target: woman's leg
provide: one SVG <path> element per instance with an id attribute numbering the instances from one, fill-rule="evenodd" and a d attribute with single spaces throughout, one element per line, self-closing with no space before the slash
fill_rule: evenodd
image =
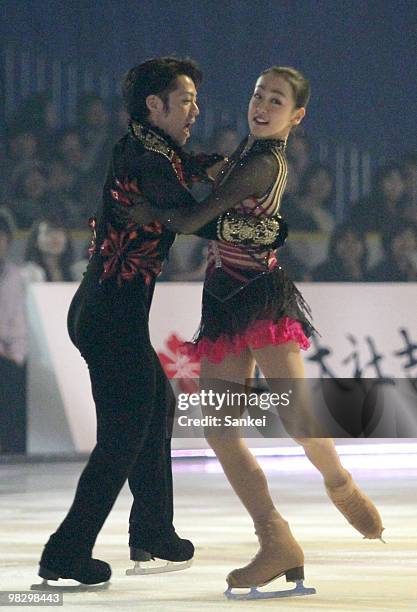
<path id="1" fill-rule="evenodd" d="M 293 381 L 297 389 L 297 402 L 279 413 L 296 441 L 303 446 L 307 457 L 323 476 L 327 492 L 334 503 L 352 525 L 368 538 L 380 538 L 383 529 L 381 519 L 378 512 L 373 504 L 357 487 L 348 471 L 342 466 L 332 438 L 324 437 L 315 437 L 316 431 L 320 433 L 320 429 L 315 420 L 309 400 L 307 385 L 302 383 L 305 379 L 304 366 L 298 345 L 294 342 L 276 345 L 269 345 L 261 349 L 251 351 L 266 378 L 272 391 L 276 380 L 279 388 L 278 379 L 287 379 Z"/>
<path id="2" fill-rule="evenodd" d="M 285 379 L 294 382 L 296 401 L 284 409 L 280 409 L 280 415 L 290 434 L 296 441 L 302 445 L 308 458 L 321 473 L 327 486 L 336 486 L 346 481 L 345 471 L 341 463 L 332 438 L 320 437 L 314 437 L 314 433 L 320 433 L 318 425 L 314 417 L 309 401 L 307 385 L 303 383 L 305 379 L 305 371 L 300 349 L 297 343 L 293 342 L 278 345 L 268 345 L 261 349 L 251 351 L 269 384 L 272 392 L 274 388 L 274 380 L 280 386 L 278 379 Z"/>
<path id="3" fill-rule="evenodd" d="M 210 433 L 205 436 L 209 444 L 215 452 L 232 487 L 254 521 L 255 531 L 259 540 L 260 548 L 255 558 L 247 566 L 236 569 L 229 573 L 227 580 L 230 587 L 260 586 L 286 573 L 289 580 L 293 580 L 303 578 L 304 555 L 301 548 L 294 538 L 287 523 L 274 507 L 265 475 L 256 459 L 247 446 L 245 440 L 235 434 L 219 436 Z M 227 357 L 218 365 L 203 359 L 201 369 L 201 389 L 207 388 L 220 393 L 231 391 L 242 392 L 246 385 L 246 381 L 253 376 L 254 361 L 247 349 L 238 357 Z M 234 417 L 240 416 L 241 406 L 228 407 L 227 413 Z"/>
<path id="4" fill-rule="evenodd" d="M 256 459 L 247 446 L 246 441 L 233 430 L 229 435 L 223 430 L 222 435 L 215 436 L 216 429 L 214 428 L 205 434 L 207 441 L 215 453 L 231 485 L 254 521 L 269 515 L 275 509 L 271 498 L 265 476 Z M 201 363 L 200 386 L 202 390 L 206 388 L 218 393 L 225 393 L 229 391 L 243 392 L 247 380 L 253 376 L 254 366 L 254 360 L 249 351 L 244 351 L 238 356 L 227 357 L 219 364 L 214 364 L 203 358 Z M 229 406 L 224 411 L 234 417 L 239 417 L 242 411 L 241 405 Z"/>

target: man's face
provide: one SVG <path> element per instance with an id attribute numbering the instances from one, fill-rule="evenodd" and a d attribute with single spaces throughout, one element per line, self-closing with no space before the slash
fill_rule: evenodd
<path id="1" fill-rule="evenodd" d="M 161 99 L 157 96 L 150 96 L 154 103 L 150 109 L 149 119 L 151 123 L 160 128 L 174 140 L 180 146 L 184 145 L 190 136 L 190 130 L 191 126 L 195 121 L 199 111 L 196 101 L 197 93 L 194 83 L 191 78 L 185 75 L 180 75 L 176 80 L 177 88 L 168 95 L 168 109 L 165 108 Z"/>

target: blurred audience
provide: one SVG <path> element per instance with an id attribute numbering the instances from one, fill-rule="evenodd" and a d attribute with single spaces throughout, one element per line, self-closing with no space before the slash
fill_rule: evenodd
<path id="1" fill-rule="evenodd" d="M 104 171 L 107 165 L 112 146 L 112 135 L 110 125 L 110 116 L 106 109 L 103 101 L 99 96 L 92 94 L 87 94 L 80 98 L 78 104 L 78 126 L 83 152 L 83 167 L 84 171 L 97 180 L 104 181 Z"/>
<path id="2" fill-rule="evenodd" d="M 406 208 L 405 193 L 405 186 L 400 165 L 396 163 L 391 162 L 378 168 L 375 175 L 374 179 L 372 192 L 370 196 L 362 199 L 354 205 L 351 211 L 350 216 L 352 223 L 360 227 L 365 231 L 372 231 L 383 232 L 387 226 L 392 224 L 404 217 Z"/>
<path id="3" fill-rule="evenodd" d="M 25 452 L 26 443 L 25 438 L 26 412 L 25 401 L 25 364 L 27 353 L 27 328 L 26 324 L 24 286 L 18 267 L 10 261 L 10 251 L 13 238 L 13 230 L 6 216 L 0 213 L 0 382 L 1 386 L 0 399 L 0 453 L 20 453 Z"/>
<path id="4" fill-rule="evenodd" d="M 382 238 L 384 253 L 383 259 L 370 271 L 369 280 L 376 282 L 417 282 L 417 225 L 409 223 L 405 221 L 399 221 L 395 225 L 388 227 Z"/>
<path id="5" fill-rule="evenodd" d="M 326 233 L 330 233 L 333 229 L 335 225 L 335 220 L 333 212 L 334 204 L 334 181 L 332 173 L 328 167 L 318 163 L 310 165 L 304 174 L 300 182 L 298 196 L 293 195 L 290 201 L 286 200 L 284 213 L 287 218 L 290 226 L 293 231 L 317 231 Z M 289 168 L 294 170 L 294 164 Z"/>
<path id="6" fill-rule="evenodd" d="M 111 119 L 110 123 L 111 137 L 111 142 L 114 143 L 123 136 L 126 132 L 128 127 L 129 119 L 129 115 L 125 107 L 123 100 L 120 96 L 112 98 L 111 105 Z"/>
<path id="7" fill-rule="evenodd" d="M 311 156 L 310 143 L 306 135 L 302 132 L 300 128 L 297 128 L 292 131 L 288 139 L 287 146 L 287 156 L 293 167 L 296 175 L 298 176 L 298 180 L 299 182 L 312 162 L 311 161 Z"/>
<path id="8" fill-rule="evenodd" d="M 40 93 L 31 96 L 22 102 L 10 124 L 0 128 L 0 170 L 4 178 L 0 186 L 0 208 L 8 209 L 19 231 L 42 227 L 43 237 L 46 219 L 59 217 L 61 239 L 71 250 L 68 229 L 86 229 L 87 220 L 96 210 L 101 198 L 103 181 L 112 145 L 127 129 L 128 117 L 121 98 L 115 96 L 107 107 L 101 97 L 95 94 L 84 94 L 77 101 L 77 123 L 60 129 L 50 94 Z M 288 244 L 281 252 L 281 259 L 296 280 L 308 280 L 317 276 L 342 280 L 363 277 L 363 271 L 359 262 L 354 260 L 354 251 L 367 248 L 358 231 L 383 233 L 386 228 L 401 222 L 417 223 L 417 155 L 411 150 L 396 162 L 391 162 L 377 169 L 371 195 L 358 201 L 347 214 L 349 225 L 336 228 L 334 236 L 342 232 L 340 246 L 330 240 L 342 260 L 338 274 L 329 248 L 329 259 L 312 271 L 307 248 L 305 260 L 300 261 L 303 251 L 296 250 L 297 258 Z M 290 232 L 322 233 L 330 235 L 335 228 L 334 205 L 335 182 L 332 170 L 313 158 L 310 142 L 302 130 L 290 134 L 287 147 L 288 179 L 280 213 L 288 220 Z M 172 259 L 161 280 L 199 280 L 203 279 L 205 241 L 196 241 L 185 267 L 173 248 Z M 239 133 L 231 123 L 217 127 L 208 143 L 194 136 L 187 149 L 197 152 L 217 151 L 229 157 L 240 143 Z M 46 280 L 78 278 L 85 261 L 80 262 L 78 273 L 70 266 L 66 271 L 49 257 L 47 267 L 35 260 L 25 266 L 26 273 Z M 195 184 L 191 189 L 198 200 L 205 197 L 211 185 Z M 348 257 L 343 253 L 344 244 L 353 249 Z M 318 250 L 314 249 L 314 261 L 319 261 Z"/>
<path id="9" fill-rule="evenodd" d="M 367 280 L 367 271 L 368 251 L 365 233 L 357 227 L 347 222 L 336 227 L 331 235 L 328 246 L 327 257 L 325 261 L 311 271 L 311 280 L 322 282 L 362 282 Z"/>
<path id="10" fill-rule="evenodd" d="M 35 166 L 21 167 L 20 172 L 14 175 L 14 179 L 11 184 L 13 192 L 9 194 L 8 207 L 13 214 L 16 224 L 19 229 L 29 229 L 33 222 L 44 214 L 48 214 L 50 206 L 54 204 L 49 202 L 48 193 L 48 176 L 45 166 L 37 165 Z"/>
<path id="11" fill-rule="evenodd" d="M 402 176 L 404 183 L 404 211 L 403 218 L 417 224 L 417 153 L 413 152 L 410 152 L 403 156 L 401 166 Z"/>
<path id="12" fill-rule="evenodd" d="M 50 157 L 52 152 L 54 141 L 54 137 L 58 124 L 58 119 L 52 101 L 52 97 L 48 94 L 44 92 L 35 94 L 23 101 L 19 109 L 15 120 L 21 129 L 28 130 L 35 135 L 39 143 L 39 151 L 42 158 L 46 159 Z"/>
<path id="13" fill-rule="evenodd" d="M 226 156 L 230 156 L 238 146 L 241 140 L 237 131 L 232 125 L 226 125 L 215 129 L 211 138 L 209 147 L 210 151 Z"/>
<path id="14" fill-rule="evenodd" d="M 74 251 L 71 237 L 67 228 L 58 219 L 45 217 L 35 222 L 31 230 L 26 248 L 24 265 L 22 271 L 25 283 L 46 281 L 51 282 L 59 282 L 72 281 L 76 279 L 76 275 L 73 269 L 75 263 Z"/>
<path id="15" fill-rule="evenodd" d="M 12 126 L 8 130 L 6 149 L 6 158 L 4 167 L 6 180 L 9 184 L 13 184 L 19 174 L 23 171 L 38 165 L 41 163 L 41 159 L 39 141 L 33 130 L 24 129 L 19 126 Z"/>

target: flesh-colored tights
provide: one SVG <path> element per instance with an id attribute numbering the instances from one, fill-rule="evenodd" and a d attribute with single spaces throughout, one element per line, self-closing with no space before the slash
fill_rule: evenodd
<path id="1" fill-rule="evenodd" d="M 234 383 L 240 386 L 245 385 L 247 380 L 253 377 L 254 368 L 256 362 L 268 381 L 271 391 L 274 379 L 304 379 L 304 367 L 299 348 L 295 342 L 274 346 L 270 345 L 262 349 L 251 351 L 247 349 L 239 355 L 226 357 L 220 364 L 214 364 L 205 359 L 201 362 L 201 388 L 207 387 L 218 392 L 225 392 Z M 266 520 L 277 512 L 270 494 L 266 477 L 258 462 L 249 449 L 243 438 L 228 436 L 214 436 L 211 431 L 206 437 L 209 444 L 215 453 L 232 487 L 255 523 Z M 294 437 L 295 441 L 303 446 L 306 455 L 313 465 L 320 471 L 327 486 L 336 486 L 345 482 L 346 474 L 335 448 L 333 439 L 324 437 Z M 303 400 L 291 409 L 309 414 L 308 397 L 303 395 Z M 236 406 L 236 417 L 241 411 Z"/>

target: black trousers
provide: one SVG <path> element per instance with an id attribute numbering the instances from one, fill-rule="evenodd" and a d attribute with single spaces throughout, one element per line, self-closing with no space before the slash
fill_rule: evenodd
<path id="1" fill-rule="evenodd" d="M 0 453 L 26 453 L 26 365 L 21 366 L 10 360 L 0 356 Z"/>
<path id="2" fill-rule="evenodd" d="M 127 478 L 134 498 L 130 516 L 130 545 L 146 548 L 153 542 L 163 539 L 172 532 L 173 510 L 171 460 L 171 441 L 172 417 L 175 406 L 175 397 L 157 356 L 150 342 L 148 326 L 148 314 L 152 294 L 139 277 L 121 288 L 109 282 L 102 286 L 88 278 L 88 272 L 71 303 L 68 319 L 68 329 L 72 340 L 78 348 L 88 365 L 97 417 L 97 443 L 80 477 L 72 507 L 54 535 L 55 543 L 70 542 L 72 551 L 76 549 L 83 554 L 90 553 L 98 534 Z"/>

